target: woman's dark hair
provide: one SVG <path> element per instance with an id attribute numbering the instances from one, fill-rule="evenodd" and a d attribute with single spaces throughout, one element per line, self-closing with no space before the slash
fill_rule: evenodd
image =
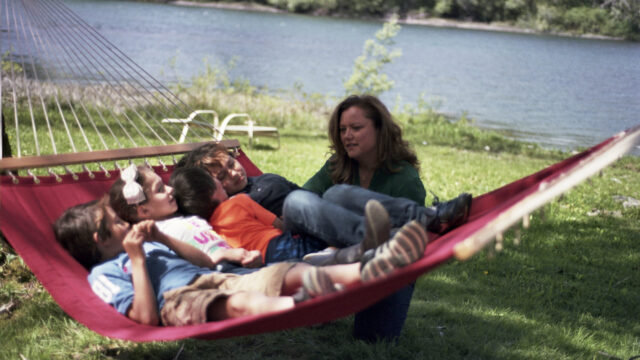
<path id="1" fill-rule="evenodd" d="M 199 167 L 181 167 L 174 170 L 169 181 L 169 185 L 174 188 L 174 193 L 178 206 L 178 212 L 184 215 L 196 215 L 204 219 L 208 220 L 220 202 L 212 199 L 216 189 L 216 184 L 208 171 Z"/>
<path id="2" fill-rule="evenodd" d="M 370 95 L 351 95 L 338 104 L 332 114 L 328 125 L 329 137 L 331 143 L 330 147 L 332 154 L 330 159 L 331 177 L 334 183 L 347 183 L 351 181 L 356 167 L 353 160 L 349 157 L 342 143 L 340 135 L 340 122 L 342 114 L 348 109 L 355 106 L 362 110 L 367 118 L 371 120 L 378 131 L 376 142 L 377 168 L 383 167 L 390 172 L 398 171 L 394 167 L 394 163 L 400 161 L 406 161 L 419 172 L 419 162 L 415 153 L 410 147 L 409 143 L 402 139 L 402 130 L 399 125 L 395 123 L 391 114 L 384 104 L 377 97 Z"/>

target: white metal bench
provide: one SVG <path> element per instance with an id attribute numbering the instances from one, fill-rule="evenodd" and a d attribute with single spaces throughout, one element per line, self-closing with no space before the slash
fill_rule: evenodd
<path id="1" fill-rule="evenodd" d="M 213 133 L 213 138 L 221 141 L 225 133 L 230 134 L 247 134 L 249 139 L 249 147 L 251 147 L 253 142 L 253 138 L 258 136 L 271 137 L 276 138 L 278 142 L 278 149 L 280 145 L 279 133 L 277 127 L 259 126 L 255 125 L 255 121 L 246 113 L 233 113 L 226 116 L 220 124 L 219 117 L 217 112 L 213 110 L 196 110 L 189 115 L 186 119 L 167 118 L 162 120 L 163 123 L 173 123 L 184 124 L 179 140 L 180 144 L 184 142 L 190 127 L 194 125 L 212 129 Z M 204 114 L 209 114 L 213 116 L 213 124 L 199 120 L 195 118 Z M 236 119 L 246 119 L 244 125 L 229 125 L 229 122 Z"/>

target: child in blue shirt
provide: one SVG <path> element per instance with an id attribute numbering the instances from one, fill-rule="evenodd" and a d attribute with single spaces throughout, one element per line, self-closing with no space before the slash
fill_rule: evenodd
<path id="1" fill-rule="evenodd" d="M 153 220 L 142 221 L 132 226 L 118 217 L 104 199 L 69 208 L 56 222 L 54 228 L 57 239 L 72 256 L 90 271 L 89 280 L 93 291 L 102 299 L 133 320 L 147 325 L 186 325 L 288 309 L 300 301 L 337 291 L 336 284 L 348 285 L 377 278 L 420 258 L 427 243 L 426 233 L 416 222 L 407 224 L 394 238 L 375 249 L 372 259 L 363 264 L 337 265 L 319 268 L 302 263 L 279 263 L 245 275 L 222 273 L 210 269 L 215 266 L 210 256 L 195 247 L 159 232 Z M 172 199 L 165 199 L 167 206 Z"/>

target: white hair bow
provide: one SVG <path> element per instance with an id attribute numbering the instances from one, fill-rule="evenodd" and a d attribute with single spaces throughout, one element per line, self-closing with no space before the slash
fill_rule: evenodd
<path id="1" fill-rule="evenodd" d="M 140 184 L 136 182 L 138 175 L 138 167 L 134 164 L 132 164 L 122 171 L 120 177 L 125 183 L 122 191 L 124 197 L 129 205 L 138 204 L 146 200 L 143 188 Z"/>

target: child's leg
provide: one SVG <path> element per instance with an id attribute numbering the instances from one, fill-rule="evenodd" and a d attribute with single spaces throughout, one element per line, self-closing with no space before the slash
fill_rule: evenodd
<path id="1" fill-rule="evenodd" d="M 322 268 L 329 276 L 334 284 L 338 284 L 349 285 L 358 282 L 360 279 L 360 263 L 354 263 L 352 264 L 346 264 L 326 266 L 322 267 Z M 312 266 L 305 263 L 298 263 L 290 269 L 285 275 L 282 287 L 282 294 L 289 295 L 294 294 L 303 284 L 303 276 Z"/>
<path id="2" fill-rule="evenodd" d="M 226 297 L 216 299 L 207 309 L 207 321 L 214 321 L 243 316 L 260 314 L 269 312 L 285 310 L 294 307 L 294 299 L 288 296 L 270 297 L 258 292 L 238 292 Z"/>

